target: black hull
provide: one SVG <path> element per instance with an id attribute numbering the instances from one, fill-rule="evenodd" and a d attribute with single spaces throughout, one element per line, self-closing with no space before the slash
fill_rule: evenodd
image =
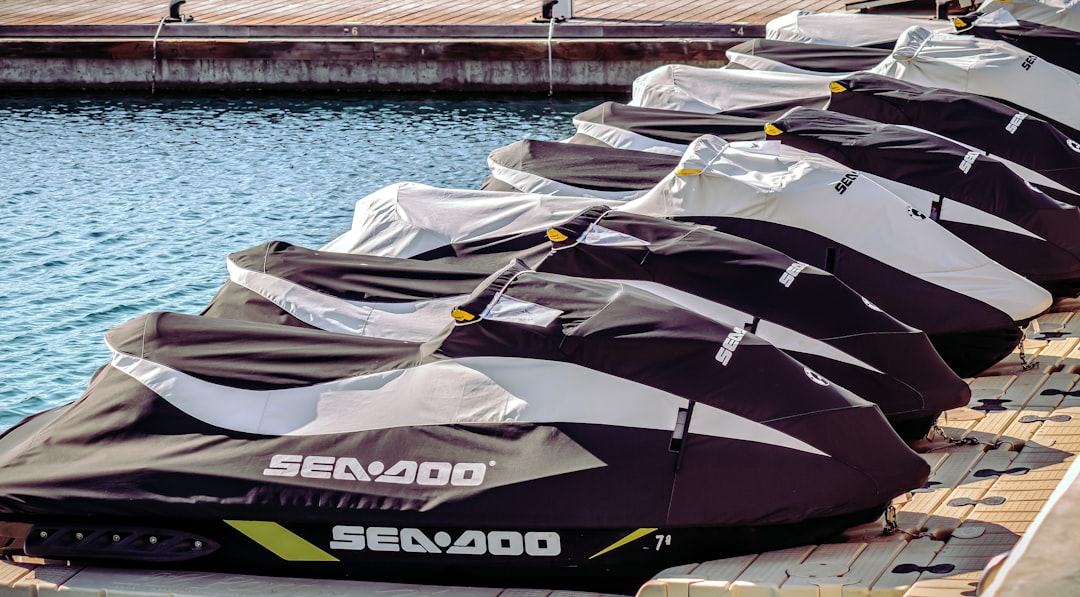
<path id="1" fill-rule="evenodd" d="M 849 528 L 874 521 L 884 512 L 884 506 L 864 511 L 784 525 L 754 527 L 575 529 L 490 529 L 412 528 L 356 524 L 292 523 L 193 520 L 121 521 L 114 525 L 88 519 L 0 524 L 0 546 L 6 535 L 18 535 L 10 549 L 20 548 L 27 555 L 96 565 L 283 576 L 431 584 L 578 590 L 630 595 L 655 574 L 671 566 L 828 541 Z"/>
<path id="2" fill-rule="evenodd" d="M 1018 327 L 1006 327 L 959 334 L 946 334 L 930 335 L 930 340 L 944 360 L 959 377 L 972 377 L 988 369 L 1008 356 L 1023 341 L 1023 330 Z"/>

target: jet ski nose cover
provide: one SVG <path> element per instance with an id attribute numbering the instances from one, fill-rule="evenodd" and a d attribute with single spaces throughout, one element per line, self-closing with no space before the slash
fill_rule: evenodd
<path id="1" fill-rule="evenodd" d="M 699 526 L 783 523 L 875 507 L 925 480 L 927 468 L 889 429 L 877 408 L 832 384 L 749 333 L 700 318 L 634 288 L 511 269 L 498 274 L 460 307 L 459 320 L 445 337 L 422 343 L 351 337 L 316 330 L 162 313 L 144 316 L 109 332 L 113 361 L 96 376 L 85 395 L 46 420 L 31 419 L 0 440 L 5 475 L 0 484 L 0 512 L 21 515 L 208 518 L 350 521 L 463 524 L 586 526 L 652 525 Z M 756 498 L 708 488 L 733 474 L 747 479 Z M 577 488 L 572 504 L 558 498 L 568 482 Z M 39 423 L 45 427 L 29 441 L 25 433 Z M 790 476 L 813 470 L 813 480 Z M 632 490 L 640 499 L 618 499 Z"/>

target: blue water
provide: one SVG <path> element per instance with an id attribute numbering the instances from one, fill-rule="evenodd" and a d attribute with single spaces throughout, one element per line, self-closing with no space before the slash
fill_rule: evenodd
<path id="1" fill-rule="evenodd" d="M 111 327 L 149 311 L 200 312 L 226 278 L 225 255 L 275 238 L 316 248 L 349 228 L 355 200 L 393 182 L 408 180 L 444 187 L 477 188 L 487 174 L 486 157 L 491 150 L 524 138 L 559 139 L 572 133 L 571 117 L 603 99 L 516 99 L 510 100 L 386 99 L 328 100 L 323 99 L 81 98 L 66 96 L 0 98 L 0 340 L 5 360 L 0 367 L 0 431 L 33 413 L 77 399 L 94 370 L 108 361 L 102 335 Z"/>

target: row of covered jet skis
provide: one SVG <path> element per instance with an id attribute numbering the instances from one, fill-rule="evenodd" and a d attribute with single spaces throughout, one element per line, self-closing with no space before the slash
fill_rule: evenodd
<path id="1" fill-rule="evenodd" d="M 6 553 L 85 561 L 307 576 L 624 590 L 666 566 L 825 540 L 850 527 L 878 520 L 894 497 L 925 484 L 929 466 L 911 448 L 943 412 L 969 403 L 966 381 L 1017 349 L 1027 324 L 1080 284 L 1080 75 L 1076 74 L 1077 12 L 1066 6 L 1048 24 L 1026 19 L 1016 1 L 950 22 L 798 12 L 769 24 L 769 37 L 733 47 L 727 68 L 708 70 L 672 64 L 639 77 L 629 104 L 606 103 L 577 116 L 575 136 L 562 142 L 526 140 L 492 152 L 482 190 L 441 189 L 405 181 L 359 199 L 351 229 L 318 251 L 274 241 L 228 256 L 228 280 L 201 315 L 152 313 L 118 326 L 105 336 L 112 356 L 77 401 L 30 417 L 0 436 L 0 546 Z"/>

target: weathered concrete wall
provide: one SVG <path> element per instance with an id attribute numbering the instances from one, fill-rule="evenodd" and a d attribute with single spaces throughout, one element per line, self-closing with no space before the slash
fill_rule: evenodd
<path id="1" fill-rule="evenodd" d="M 144 39 L 71 39 L 23 38 L 0 40 L 0 88 L 17 89 L 203 90 L 414 90 L 512 92 L 548 92 L 549 86 L 559 92 L 627 92 L 634 78 L 663 64 L 680 63 L 716 68 L 726 63 L 724 51 L 743 39 L 555 39 L 549 45 L 546 39 L 234 39 Z"/>

